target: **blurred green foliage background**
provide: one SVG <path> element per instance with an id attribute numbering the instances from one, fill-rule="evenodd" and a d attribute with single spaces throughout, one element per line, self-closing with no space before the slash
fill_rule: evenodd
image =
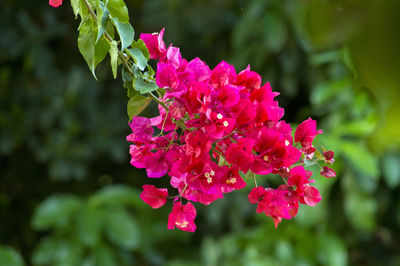
<path id="1" fill-rule="evenodd" d="M 92 76 L 77 48 L 77 25 L 68 0 L 58 9 L 49 8 L 47 1 L 27 0 L 1 0 L 0 8 L 0 265 L 53 265 L 57 266 L 98 265 L 400 265 L 400 33 L 400 1 L 347 0 L 208 0 L 154 0 L 148 1 L 126 0 L 135 32 L 154 32 L 166 27 L 165 41 L 181 48 L 184 57 L 190 59 L 199 56 L 212 67 L 224 59 L 239 70 L 249 64 L 280 93 L 279 100 L 286 112 L 284 119 L 294 124 L 312 116 L 325 133 L 317 138 L 317 142 L 335 151 L 337 178 L 327 180 L 315 173 L 316 185 L 322 192 L 323 200 L 314 208 L 303 206 L 294 220 L 282 222 L 275 230 L 271 219 L 255 213 L 255 207 L 248 203 L 246 194 L 250 188 L 235 192 L 207 207 L 199 206 L 196 222 L 198 229 L 195 234 L 166 230 L 167 218 L 171 204 L 154 211 L 139 199 L 140 187 L 146 183 L 159 184 L 167 181 L 147 180 L 144 172 L 130 166 L 126 136 L 129 132 L 126 111 L 127 96 L 119 79 L 113 80 L 109 65 L 104 63 L 97 68 L 98 83 Z"/>

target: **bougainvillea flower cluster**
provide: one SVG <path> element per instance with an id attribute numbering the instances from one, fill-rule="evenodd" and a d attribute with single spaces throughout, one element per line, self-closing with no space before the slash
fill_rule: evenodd
<path id="1" fill-rule="evenodd" d="M 188 61 L 183 58 L 178 48 L 171 45 L 167 49 L 163 39 L 164 30 L 157 34 L 141 34 L 140 38 L 144 41 L 149 51 L 151 59 L 157 60 L 156 83 L 160 88 L 158 116 L 150 118 L 133 116 L 130 126 L 133 132 L 127 138 L 130 144 L 131 165 L 146 169 L 149 178 L 159 178 L 168 176 L 171 185 L 178 192 L 170 194 L 166 188 L 157 188 L 152 185 L 143 185 L 142 200 L 153 208 L 160 208 L 170 198 L 173 202 L 173 208 L 168 219 L 168 229 L 178 228 L 185 231 L 193 232 L 196 228 L 195 222 L 196 212 L 193 202 L 208 205 L 232 191 L 244 188 L 247 182 L 261 175 L 276 174 L 282 178 L 282 184 L 277 188 L 266 188 L 255 185 L 248 196 L 250 203 L 257 204 L 257 212 L 272 217 L 276 226 L 284 219 L 290 219 L 296 215 L 300 204 L 315 206 L 321 199 L 320 193 L 313 185 L 312 172 L 305 170 L 304 165 L 305 160 L 314 160 L 316 149 L 312 144 L 316 135 L 321 134 L 322 130 L 317 130 L 316 121 L 310 118 L 301 123 L 295 131 L 293 140 L 291 126 L 282 119 L 284 112 L 275 99 L 279 93 L 273 92 L 269 83 L 262 84 L 261 76 L 248 67 L 238 73 L 233 66 L 222 60 L 213 70 L 199 58 Z M 326 151 L 320 160 L 327 164 L 333 163 L 333 152 Z M 321 174 L 331 178 L 335 172 L 327 166 L 321 167 Z"/>

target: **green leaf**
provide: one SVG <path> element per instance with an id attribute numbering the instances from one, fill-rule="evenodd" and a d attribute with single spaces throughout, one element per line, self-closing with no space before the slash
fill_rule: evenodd
<path id="1" fill-rule="evenodd" d="M 284 240 L 280 240 L 274 245 L 276 245 L 275 252 L 277 258 L 280 263 L 283 263 L 287 265 L 290 264 L 291 260 L 294 256 L 293 256 L 294 251 L 292 246 L 289 242 Z"/>
<path id="2" fill-rule="evenodd" d="M 311 56 L 310 61 L 312 64 L 317 66 L 319 65 L 336 62 L 339 61 L 341 55 L 341 51 L 339 50 L 331 50 L 333 51 L 329 51 L 318 53 L 317 53 Z"/>
<path id="3" fill-rule="evenodd" d="M 127 89 L 127 96 L 130 98 L 134 97 L 140 94 L 139 93 L 139 92 L 135 90 L 133 86 L 134 86 L 136 79 L 135 77 L 132 77 L 128 70 L 124 67 L 122 69 L 122 73 L 123 87 Z"/>
<path id="4" fill-rule="evenodd" d="M 142 94 L 148 93 L 154 91 L 155 91 L 159 88 L 158 87 L 154 81 L 147 81 L 142 78 L 137 78 L 135 84 L 135 90 L 139 91 Z"/>
<path id="5" fill-rule="evenodd" d="M 32 259 L 34 265 L 43 265 L 66 266 L 70 266 L 81 265 L 80 263 L 82 259 L 82 253 L 84 250 L 78 241 L 74 238 L 51 236 L 51 237 L 43 239 L 34 251 Z"/>
<path id="6" fill-rule="evenodd" d="M 89 14 L 86 4 L 85 5 L 84 1 L 78 0 L 80 1 L 76 0 L 75 1 L 79 2 L 79 13 L 81 17 L 81 23 L 84 19 L 85 20 L 89 19 Z"/>
<path id="7" fill-rule="evenodd" d="M 361 119 L 359 120 L 353 121 L 346 123 L 344 123 L 336 127 L 335 131 L 344 135 L 349 135 L 358 137 L 362 137 L 368 135 L 370 135 L 376 128 L 376 121 L 371 121 L 372 119 L 369 120 L 365 119 Z"/>
<path id="8" fill-rule="evenodd" d="M 121 40 L 121 51 L 124 51 L 127 47 L 131 45 L 134 40 L 134 35 L 135 33 L 133 28 L 129 22 L 129 17 L 128 10 L 123 0 L 108 0 L 107 6 L 112 20 L 117 29 L 119 35 Z"/>
<path id="9" fill-rule="evenodd" d="M 96 246 L 100 240 L 103 222 L 102 212 L 95 208 L 89 206 L 85 206 L 80 214 L 77 218 L 77 236 L 83 244 L 87 246 L 92 247 Z"/>
<path id="10" fill-rule="evenodd" d="M 146 74 L 153 77 L 155 73 L 154 69 L 149 65 L 147 65 L 148 72 L 146 72 Z"/>
<path id="11" fill-rule="evenodd" d="M 98 28 L 98 32 L 96 40 L 96 44 L 98 42 L 100 38 L 104 33 L 106 31 L 108 18 L 109 16 L 109 11 L 108 11 L 106 6 L 107 2 L 107 0 L 106 1 L 106 3 L 101 2 L 103 1 L 98 1 L 96 4 L 97 22 Z"/>
<path id="12" fill-rule="evenodd" d="M 345 200 L 345 208 L 347 215 L 354 226 L 359 229 L 362 230 L 370 231 L 374 229 L 376 225 L 376 221 L 375 216 L 377 209 L 377 203 L 375 199 L 371 196 L 362 193 L 358 193 L 354 191 L 348 191 Z"/>
<path id="13" fill-rule="evenodd" d="M 21 256 L 17 251 L 10 247 L 4 246 L 0 246 L 0 266 L 23 266 L 24 264 L 24 262 Z"/>
<path id="14" fill-rule="evenodd" d="M 50 265 L 54 263 L 56 250 L 58 250 L 60 245 L 60 241 L 54 237 L 49 237 L 42 239 L 35 249 L 32 256 L 32 261 L 34 265 Z"/>
<path id="15" fill-rule="evenodd" d="M 72 6 L 75 17 L 76 19 L 78 15 L 80 10 L 80 0 L 71 0 L 71 6 Z"/>
<path id="16" fill-rule="evenodd" d="M 364 175 L 371 178 L 376 179 L 379 177 L 379 169 L 377 160 L 366 147 L 365 145 L 359 142 L 342 141 L 340 147 L 344 155 L 349 161 L 354 168 L 359 172 Z"/>
<path id="17" fill-rule="evenodd" d="M 104 59 L 107 55 L 108 54 L 111 47 L 107 40 L 103 37 L 101 37 L 99 42 L 95 45 L 95 68 L 101 61 L 105 60 Z"/>
<path id="18" fill-rule="evenodd" d="M 135 63 L 139 68 L 142 71 L 146 68 L 147 64 L 147 60 L 145 56 L 143 54 L 142 50 L 137 48 L 132 48 L 134 49 L 127 49 L 127 53 L 132 57 Z"/>
<path id="19" fill-rule="evenodd" d="M 116 261 L 114 253 L 116 253 L 115 251 L 108 247 L 104 245 L 101 245 L 94 250 L 94 255 L 95 261 L 94 265 L 103 266 L 109 266 L 118 265 L 118 263 Z"/>
<path id="20" fill-rule="evenodd" d="M 355 78 L 357 78 L 358 77 L 357 70 L 354 64 L 350 50 L 348 45 L 345 45 L 343 49 L 341 49 L 342 55 L 342 59 L 347 68 L 351 70 Z"/>
<path id="21" fill-rule="evenodd" d="M 69 222 L 74 214 L 79 211 L 81 207 L 81 203 L 80 199 L 75 196 L 71 195 L 60 195 L 56 196 L 53 196 L 47 199 L 39 205 L 35 212 L 33 216 L 32 224 L 34 229 L 39 230 L 49 229 L 51 228 L 68 226 Z"/>
<path id="22" fill-rule="evenodd" d="M 109 36 L 110 34 L 111 39 L 113 39 L 114 41 L 115 35 L 115 27 L 112 21 L 108 20 L 107 19 L 106 33 L 107 32 Z"/>
<path id="23" fill-rule="evenodd" d="M 304 167 L 306 168 L 311 166 L 315 164 L 316 163 L 312 160 L 306 159 L 304 159 Z"/>
<path id="24" fill-rule="evenodd" d="M 139 92 L 134 89 L 132 85 L 132 82 L 133 84 L 136 80 L 136 78 L 133 78 L 135 79 L 131 82 L 129 88 L 128 86 L 127 96 L 130 98 L 134 97 L 140 94 L 139 93 Z"/>
<path id="25" fill-rule="evenodd" d="M 386 154 L 382 159 L 383 172 L 384 174 L 383 176 L 385 181 L 388 186 L 392 189 L 396 188 L 400 183 L 400 156 L 395 154 Z"/>
<path id="26" fill-rule="evenodd" d="M 281 17 L 273 14 L 274 13 L 269 13 L 264 19 L 264 24 L 265 32 L 267 32 L 266 39 L 265 41 L 267 46 L 268 50 L 274 52 L 281 50 L 283 46 L 286 42 L 288 36 L 285 22 L 283 21 Z"/>
<path id="27" fill-rule="evenodd" d="M 204 265 L 218 265 L 219 257 L 221 257 L 221 251 L 218 244 L 214 239 L 210 237 L 206 237 L 203 241 L 202 243 L 201 250 Z"/>
<path id="28" fill-rule="evenodd" d="M 150 55 L 148 50 L 147 47 L 142 39 L 137 40 L 139 41 L 134 41 L 131 45 L 132 48 L 136 48 L 140 49 L 147 60 L 147 62 L 150 58 Z"/>
<path id="29" fill-rule="evenodd" d="M 103 206 L 110 204 L 121 205 L 125 205 L 137 207 L 138 206 L 142 206 L 142 203 L 139 197 L 138 191 L 123 185 L 115 185 L 111 186 L 108 186 L 102 189 L 94 195 L 89 199 L 89 204 L 94 207 Z"/>
<path id="30" fill-rule="evenodd" d="M 146 97 L 141 95 L 137 95 L 133 97 L 128 101 L 127 110 L 127 111 L 129 118 L 129 122 L 132 118 L 133 117 L 139 115 L 142 111 L 146 109 L 146 107 L 150 104 L 151 100 L 149 97 Z"/>
<path id="31" fill-rule="evenodd" d="M 95 48 L 93 24 L 91 19 L 86 19 L 81 22 L 79 28 L 78 47 L 80 52 L 84 58 L 88 65 L 93 75 L 96 77 L 94 72 L 95 68 Z"/>
<path id="32" fill-rule="evenodd" d="M 112 21 L 113 21 L 116 27 L 121 40 L 121 51 L 125 50 L 127 47 L 131 45 L 134 39 L 134 35 L 135 33 L 133 28 L 129 22 L 125 23 L 121 22 L 118 18 L 114 17 L 112 17 Z"/>
<path id="33" fill-rule="evenodd" d="M 128 10 L 123 0 L 108 0 L 107 6 L 109 11 L 112 18 L 116 18 L 122 23 L 127 24 L 125 23 L 129 24 L 129 17 Z"/>
<path id="34" fill-rule="evenodd" d="M 376 199 L 369 193 L 362 192 L 360 188 L 359 182 L 353 174 L 349 171 L 343 175 L 342 179 L 342 183 L 344 194 L 344 207 L 348 218 L 354 227 L 364 231 L 370 231 L 374 229 L 376 225 L 376 220 L 375 216 L 378 208 Z"/>
<path id="35" fill-rule="evenodd" d="M 125 209 L 121 208 L 115 208 L 115 207 L 106 211 L 106 234 L 109 240 L 113 243 L 121 248 L 126 249 L 132 249 L 136 248 L 139 244 L 140 240 L 140 232 L 135 220 Z"/>
<path id="36" fill-rule="evenodd" d="M 225 157 L 221 156 L 219 158 L 218 166 L 228 165 L 228 163 L 225 159 Z"/>
<path id="37" fill-rule="evenodd" d="M 328 108 L 332 108 L 336 107 L 341 104 L 349 101 L 349 99 L 352 99 L 351 93 L 352 91 L 352 80 L 347 77 L 332 81 L 319 83 L 313 88 L 313 92 L 311 95 L 311 100 L 312 104 L 316 106 L 317 108 L 321 108 L 325 110 Z"/>
<path id="38" fill-rule="evenodd" d="M 322 265 L 339 266 L 344 265 L 348 265 L 348 256 L 347 252 L 346 247 L 343 242 L 340 238 L 333 234 L 321 234 L 318 239 L 318 246 L 320 247 L 319 252 L 323 261 Z"/>
<path id="39" fill-rule="evenodd" d="M 305 228 L 309 228 L 320 224 L 323 223 L 324 219 L 326 219 L 327 207 L 324 200 L 325 198 L 322 191 L 318 188 L 317 188 L 320 192 L 323 199 L 320 203 L 313 207 L 307 206 L 302 207 L 298 214 L 296 216 L 296 222 L 300 225 Z M 312 170 L 310 169 L 306 169 L 310 171 Z"/>
<path id="40" fill-rule="evenodd" d="M 324 160 L 324 157 L 317 149 L 314 154 L 315 154 L 315 157 L 319 160 Z"/>
<path id="41" fill-rule="evenodd" d="M 114 40 L 111 44 L 111 47 L 109 52 L 111 60 L 110 62 L 114 79 L 117 77 L 117 73 L 118 59 L 118 49 L 117 44 Z"/>
<path id="42" fill-rule="evenodd" d="M 79 27 L 78 47 L 80 51 L 88 65 L 93 75 L 96 79 L 95 70 L 96 66 L 103 60 L 110 50 L 110 46 L 106 40 L 102 36 L 98 43 L 95 42 L 96 38 L 97 28 L 95 28 L 91 19 L 87 19 L 82 21 Z"/>
<path id="43" fill-rule="evenodd" d="M 127 89 L 128 89 L 128 97 L 132 97 L 134 96 L 129 96 L 129 91 L 132 90 L 134 91 L 133 86 L 133 82 L 132 77 L 129 72 L 124 66 L 122 69 L 121 77 L 122 76 L 123 83 L 123 87 Z M 137 94 L 136 92 L 135 96 Z"/>

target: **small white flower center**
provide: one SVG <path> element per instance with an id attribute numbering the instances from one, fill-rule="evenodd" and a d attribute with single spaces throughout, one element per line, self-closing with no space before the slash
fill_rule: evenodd
<path id="1" fill-rule="evenodd" d="M 208 178 L 207 179 L 207 183 L 210 183 L 208 184 L 212 183 L 212 178 L 210 177 Z"/>
<path id="2" fill-rule="evenodd" d="M 206 178 L 210 178 L 210 173 L 206 172 L 205 175 Z"/>
<path id="3" fill-rule="evenodd" d="M 180 227 L 184 228 L 187 227 L 188 223 L 189 222 L 185 221 L 182 223 L 181 223 L 177 221 L 175 224 L 179 227 Z"/>
<path id="4" fill-rule="evenodd" d="M 263 158 L 264 161 L 268 161 L 269 159 L 269 158 L 266 154 Z"/>
<path id="5" fill-rule="evenodd" d="M 290 141 L 286 140 L 285 141 L 285 145 L 288 146 L 290 145 Z"/>
<path id="6" fill-rule="evenodd" d="M 215 171 L 213 170 L 210 171 L 211 176 L 214 176 L 215 175 Z"/>
<path id="7" fill-rule="evenodd" d="M 235 184 L 237 180 L 235 180 L 237 179 L 233 177 L 226 180 L 227 185 L 228 184 Z"/>
<path id="8" fill-rule="evenodd" d="M 223 117 L 224 116 L 220 113 L 218 113 L 217 116 L 218 119 L 222 119 Z"/>
<path id="9" fill-rule="evenodd" d="M 223 124 L 226 128 L 229 124 L 228 123 L 228 122 L 229 121 L 224 121 Z"/>

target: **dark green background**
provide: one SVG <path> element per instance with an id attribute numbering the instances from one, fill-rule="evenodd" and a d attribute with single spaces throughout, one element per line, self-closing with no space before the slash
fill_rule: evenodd
<path id="1" fill-rule="evenodd" d="M 56 9 L 49 7 L 47 1 L 28 0 L 23 1 L 1 0 L 0 8 L 0 265 L 189 265 L 400 265 L 400 119 L 400 6 L 399 1 L 356 0 L 352 1 L 226 0 L 194 1 L 178 0 L 126 1 L 136 33 L 158 31 L 165 26 L 165 41 L 181 48 L 183 56 L 189 60 L 198 56 L 214 67 L 221 59 L 234 64 L 238 72 L 249 64 L 282 95 L 277 98 L 286 111 L 284 119 L 294 125 L 311 116 L 325 132 L 315 141 L 335 151 L 337 178 L 325 179 L 315 170 L 316 186 L 322 191 L 323 200 L 315 207 L 302 206 L 297 217 L 289 221 L 283 221 L 276 230 L 270 218 L 255 213 L 255 206 L 247 202 L 247 194 L 252 187 L 234 192 L 206 207 L 198 205 L 197 230 L 194 234 L 166 229 L 170 203 L 159 210 L 153 210 L 139 200 L 140 187 L 144 184 L 166 185 L 168 180 L 147 180 L 145 172 L 130 166 L 126 136 L 129 132 L 126 111 L 127 96 L 119 77 L 114 81 L 107 59 L 96 69 L 98 83 L 92 76 L 77 48 L 77 25 L 68 1 Z M 277 184 L 272 177 L 263 177 L 264 184 Z"/>

